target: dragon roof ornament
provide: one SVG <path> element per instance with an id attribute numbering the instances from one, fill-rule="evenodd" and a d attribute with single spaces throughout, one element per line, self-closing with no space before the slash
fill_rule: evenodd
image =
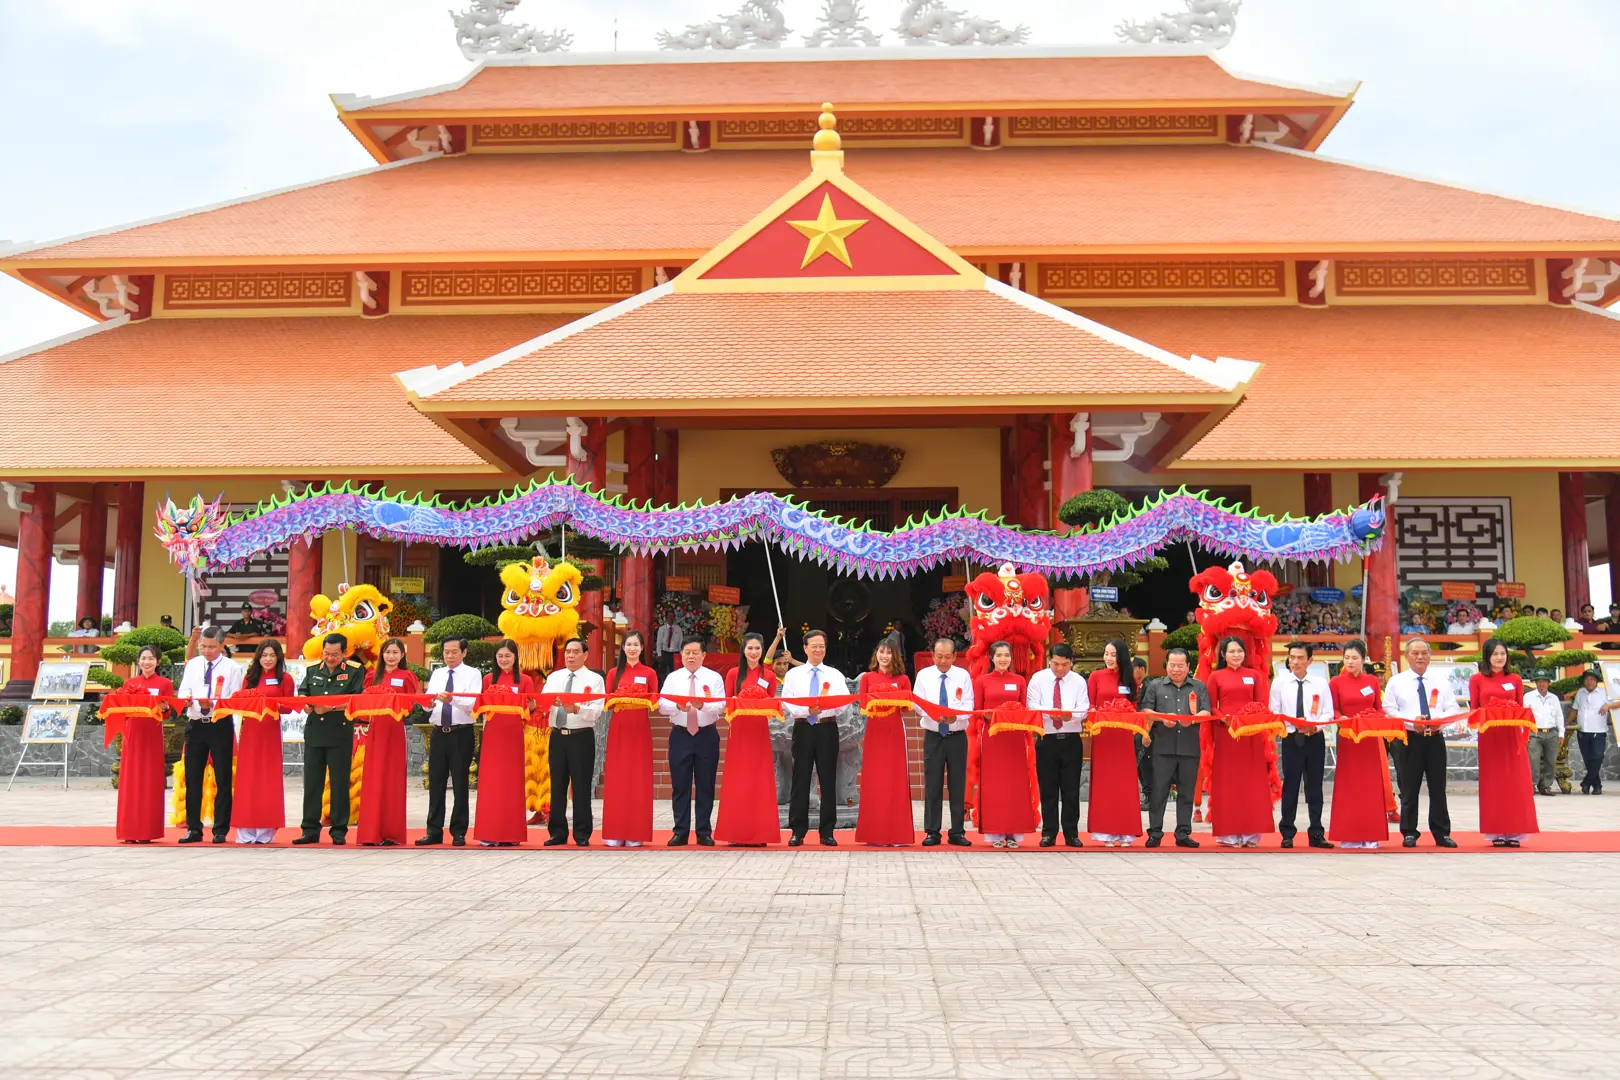
<path id="1" fill-rule="evenodd" d="M 468 60 L 478 60 L 488 56 L 565 51 L 572 44 L 573 34 L 565 30 L 542 31 L 525 24 L 513 24 L 503 20 L 518 7 L 521 0 L 471 0 L 469 8 L 461 13 L 449 12 L 456 29 L 457 45 Z"/>

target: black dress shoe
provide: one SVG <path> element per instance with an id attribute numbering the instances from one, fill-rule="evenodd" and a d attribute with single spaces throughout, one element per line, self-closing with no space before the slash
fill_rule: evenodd
<path id="1" fill-rule="evenodd" d="M 685 836 L 672 835 L 667 842 L 667 846 L 672 847 L 677 847 L 686 846 L 689 839 Z"/>
<path id="2" fill-rule="evenodd" d="M 973 846 L 971 841 L 967 839 L 965 835 L 953 834 L 948 837 L 948 843 L 952 846 L 968 847 Z"/>
<path id="3" fill-rule="evenodd" d="M 576 846 L 581 847 L 590 847 L 590 838 L 576 838 L 575 839 Z M 508 846 L 517 846 L 515 843 Z"/>
<path id="4" fill-rule="evenodd" d="M 331 841 L 334 846 L 346 846 L 346 834 L 333 834 L 331 837 Z"/>
<path id="5" fill-rule="evenodd" d="M 835 834 L 829 833 L 823 833 L 819 835 L 819 843 L 823 846 L 837 846 L 838 842 Z"/>
<path id="6" fill-rule="evenodd" d="M 1161 846 L 1162 840 L 1162 836 L 1158 835 L 1149 835 L 1145 842 L 1145 847 L 1150 848 L 1157 848 Z"/>
<path id="7" fill-rule="evenodd" d="M 803 845 L 804 837 L 798 833 L 790 836 L 786 846 L 793 847 L 798 847 Z"/>
<path id="8" fill-rule="evenodd" d="M 926 834 L 920 845 L 927 847 L 941 845 L 941 836 L 937 833 L 930 833 Z M 790 840 L 790 845 L 794 842 Z"/>
<path id="9" fill-rule="evenodd" d="M 1317 836 L 1309 838 L 1309 847 L 1327 850 L 1335 848 L 1335 844 L 1326 840 L 1324 837 Z"/>
<path id="10" fill-rule="evenodd" d="M 432 846 L 441 845 L 443 841 L 442 833 L 436 833 L 430 832 L 415 841 L 415 846 Z M 299 843 L 301 840 L 295 840 L 294 843 Z"/>
<path id="11" fill-rule="evenodd" d="M 319 842 L 319 834 L 304 833 L 292 840 L 291 843 L 296 846 L 301 846 L 315 844 Z"/>
<path id="12" fill-rule="evenodd" d="M 216 832 L 212 834 L 211 841 L 215 844 L 224 844 L 227 840 L 227 833 L 221 832 Z"/>
<path id="13" fill-rule="evenodd" d="M 551 837 L 543 842 L 543 847 L 550 847 L 565 846 L 568 842 L 567 837 Z"/>
<path id="14" fill-rule="evenodd" d="M 1457 842 L 1449 836 L 1444 836 L 1435 838 L 1435 846 L 1443 848 L 1458 848 Z"/>
<path id="15" fill-rule="evenodd" d="M 464 835 L 452 835 L 452 846 L 457 847 L 462 847 L 466 846 L 466 840 Z"/>
<path id="16" fill-rule="evenodd" d="M 1505 841 L 1505 845 L 1509 848 L 1517 849 L 1522 847 L 1521 841 L 1514 839 L 1509 839 Z"/>
<path id="17" fill-rule="evenodd" d="M 1038 846 L 1044 848 L 1054 847 L 1056 843 L 1056 836 L 1042 836 L 1038 842 Z"/>
<path id="18" fill-rule="evenodd" d="M 698 846 L 712 847 L 715 846 L 715 842 L 712 836 L 699 836 L 697 839 Z"/>
<path id="19" fill-rule="evenodd" d="M 1281 840 L 1280 846 L 1284 849 L 1292 849 L 1294 846 L 1294 842 L 1292 837 L 1286 837 Z"/>
<path id="20" fill-rule="evenodd" d="M 179 844 L 189 844 L 200 843 L 202 840 L 202 835 L 199 831 L 198 833 L 189 833 L 177 841 Z"/>
<path id="21" fill-rule="evenodd" d="M 1417 845 L 1417 836 L 1403 836 L 1402 845 L 1405 848 L 1415 848 Z"/>
<path id="22" fill-rule="evenodd" d="M 1077 836 L 1065 836 L 1064 839 L 1065 846 L 1078 848 L 1084 846 L 1082 840 Z"/>
<path id="23" fill-rule="evenodd" d="M 1193 839 L 1189 836 L 1179 836 L 1175 838 L 1175 846 L 1183 848 L 1200 848 L 1200 842 Z"/>

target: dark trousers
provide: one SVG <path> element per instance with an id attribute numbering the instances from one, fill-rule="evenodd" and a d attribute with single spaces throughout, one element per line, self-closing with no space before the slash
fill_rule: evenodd
<path id="1" fill-rule="evenodd" d="M 206 765 L 211 757 L 216 778 L 217 792 L 213 807 L 213 832 L 223 836 L 229 828 L 232 801 L 234 726 L 228 718 L 215 722 L 193 720 L 187 727 L 183 755 L 186 784 L 186 807 L 188 832 L 195 835 L 202 832 L 201 809 Z"/>
<path id="2" fill-rule="evenodd" d="M 671 726 L 668 748 L 672 795 L 673 836 L 686 838 L 693 829 L 695 812 L 695 826 L 698 837 L 710 837 L 712 828 L 711 819 L 715 795 L 720 746 L 718 731 L 714 726 L 700 727 L 695 735 L 689 733 L 684 725 Z"/>
<path id="3" fill-rule="evenodd" d="M 1326 837 L 1322 821 L 1325 762 L 1325 736 L 1320 732 L 1313 733 L 1295 732 L 1284 737 L 1281 746 L 1282 788 L 1279 832 L 1284 839 L 1291 839 L 1297 833 L 1296 820 L 1300 786 L 1303 780 L 1309 816 L 1308 836 L 1319 839 Z"/>
<path id="4" fill-rule="evenodd" d="M 965 836 L 965 802 L 967 762 L 967 737 L 965 731 L 955 731 L 943 737 L 935 730 L 925 729 L 923 742 L 925 786 L 924 831 L 929 834 L 937 834 L 941 831 L 943 802 L 948 777 L 951 822 L 950 836 Z"/>
<path id="5" fill-rule="evenodd" d="M 1438 733 L 1407 732 L 1407 743 L 1392 742 L 1391 746 L 1396 755 L 1396 774 L 1399 790 L 1402 835 L 1416 837 L 1419 833 L 1417 822 L 1419 788 L 1427 780 L 1429 799 L 1429 831 L 1434 838 L 1449 837 L 1451 828 L 1446 795 L 1447 752 L 1443 734 Z"/>
<path id="6" fill-rule="evenodd" d="M 1142 801 L 1150 800 L 1152 787 L 1152 758 L 1150 746 L 1146 744 L 1142 735 L 1137 734 L 1133 736 L 1135 746 L 1138 778 Z"/>
<path id="7" fill-rule="evenodd" d="M 579 844 L 587 844 L 593 832 L 592 787 L 595 758 L 595 734 L 593 728 L 566 729 L 552 728 L 549 750 L 549 761 L 551 780 L 551 807 L 548 828 L 551 839 L 564 839 L 568 836 L 567 801 L 571 783 L 574 820 L 573 836 Z"/>
<path id="8" fill-rule="evenodd" d="M 454 798 L 448 829 L 453 837 L 466 835 L 469 819 L 469 778 L 475 743 L 474 725 L 464 724 L 449 728 L 435 727 L 430 731 L 428 756 L 429 778 L 429 805 L 425 828 L 429 836 L 442 836 L 444 830 L 446 784 L 448 779 L 452 787 Z"/>
<path id="9" fill-rule="evenodd" d="M 1196 754 L 1190 755 L 1156 753 L 1152 755 L 1153 779 L 1148 819 L 1148 837 L 1162 837 L 1164 814 L 1171 784 L 1177 788 L 1175 837 L 1188 837 L 1191 832 L 1194 794 L 1200 757 Z"/>
<path id="10" fill-rule="evenodd" d="M 1079 793 L 1084 760 L 1084 747 L 1080 735 L 1048 735 L 1040 738 L 1036 745 L 1036 765 L 1041 805 L 1041 832 L 1044 837 L 1056 837 L 1061 819 L 1061 833 L 1066 837 L 1077 837 L 1079 825 Z"/>
<path id="11" fill-rule="evenodd" d="M 796 721 L 792 731 L 793 780 L 790 793 L 788 826 L 792 835 L 802 837 L 809 829 L 809 799 L 812 769 L 818 778 L 820 795 L 819 833 L 826 837 L 835 832 L 837 815 L 836 792 L 836 772 L 839 742 L 839 728 L 834 720 L 822 722 Z"/>
<path id="12" fill-rule="evenodd" d="M 1585 767 L 1585 773 L 1581 782 L 1582 791 L 1590 790 L 1601 791 L 1602 787 L 1601 769 L 1606 747 L 1607 732 L 1578 732 L 1578 744 Z M 188 785 L 189 781 L 189 744 L 188 746 Z"/>
<path id="13" fill-rule="evenodd" d="M 317 835 L 320 829 L 323 786 L 330 775 L 330 835 L 335 838 L 346 836 L 350 815 L 350 781 L 353 745 L 347 741 L 335 746 L 306 744 L 304 754 L 304 784 L 301 828 L 305 835 Z"/>

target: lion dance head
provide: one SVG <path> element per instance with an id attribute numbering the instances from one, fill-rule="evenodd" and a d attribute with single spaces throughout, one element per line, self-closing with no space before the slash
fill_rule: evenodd
<path id="1" fill-rule="evenodd" d="M 347 642 L 346 655 L 370 664 L 376 661 L 382 642 L 388 638 L 390 631 L 387 616 L 394 604 L 374 586 L 367 584 L 352 586 L 345 584 L 339 586 L 339 594 L 334 600 L 318 593 L 311 601 L 311 616 L 314 622 L 309 640 L 304 644 L 302 652 L 305 659 L 313 661 L 321 659 L 325 636 L 334 633 L 341 634 Z"/>
<path id="2" fill-rule="evenodd" d="M 554 667 L 556 646 L 577 634 L 580 622 L 578 607 L 583 575 L 572 563 L 561 562 L 553 566 L 542 558 L 532 562 L 511 563 L 501 569 L 500 578 L 505 588 L 502 598 L 503 611 L 498 620 L 499 631 L 519 645 L 521 667 L 526 670 L 548 672 Z"/>
<path id="3" fill-rule="evenodd" d="M 1052 619 L 1049 587 L 1044 577 L 1034 573 L 1017 574 L 1012 564 L 1002 564 L 998 573 L 983 572 L 966 585 L 966 590 L 971 610 L 969 624 L 971 645 L 968 651 L 969 671 L 976 676 L 990 669 L 990 648 L 996 641 L 1008 641 L 1013 647 L 1013 670 L 1026 675 L 1038 669 L 1044 661 L 1045 646 L 1050 636 Z"/>
<path id="4" fill-rule="evenodd" d="M 1200 628 L 1198 678 L 1205 679 L 1218 664 L 1216 649 L 1221 639 L 1233 635 L 1242 642 L 1246 653 L 1246 665 L 1258 671 L 1269 681 L 1269 661 L 1271 640 L 1278 624 L 1271 605 L 1279 584 L 1270 572 L 1262 570 L 1248 572 L 1241 562 L 1233 562 L 1228 568 L 1210 567 L 1191 579 L 1188 587 L 1198 596 L 1199 606 L 1194 616 Z"/>

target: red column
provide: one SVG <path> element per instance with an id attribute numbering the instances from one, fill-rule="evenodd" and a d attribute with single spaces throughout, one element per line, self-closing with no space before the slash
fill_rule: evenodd
<path id="1" fill-rule="evenodd" d="M 1039 418 L 1021 417 L 1015 431 L 1016 455 L 1016 499 L 1020 509 L 1019 524 L 1030 529 L 1046 529 L 1051 526 L 1050 494 L 1046 486 L 1047 477 L 1045 464 L 1049 455 L 1049 442 L 1046 422 Z"/>
<path id="2" fill-rule="evenodd" d="M 127 481 L 117 484 L 118 509 L 115 542 L 114 597 L 112 617 L 115 626 L 125 623 L 136 626 L 139 621 L 139 585 L 142 543 L 146 521 L 144 503 L 144 482 Z"/>
<path id="3" fill-rule="evenodd" d="M 1620 600 L 1620 474 L 1611 474 L 1611 485 L 1610 492 L 1605 499 L 1605 519 L 1609 558 L 1609 572 L 1611 584 L 1611 597 L 1616 600 Z M 1578 609 L 1572 613 L 1568 613 L 1578 617 Z M 1605 613 L 1596 613 L 1601 617 Z"/>
<path id="4" fill-rule="evenodd" d="M 10 685 L 24 691 L 32 686 L 43 651 L 43 643 L 47 632 L 52 552 L 55 523 L 55 484 L 39 481 L 29 496 L 30 509 L 20 518 L 18 540 L 18 567 L 13 622 Z"/>
<path id="5" fill-rule="evenodd" d="M 1371 659 L 1389 663 L 1391 673 L 1400 630 L 1396 558 L 1396 533 L 1392 508 L 1386 506 L 1387 522 L 1381 549 L 1364 557 L 1363 598 L 1366 636 Z M 1388 494 L 1378 473 L 1359 473 L 1359 501 L 1364 502 L 1376 496 Z"/>
<path id="6" fill-rule="evenodd" d="M 679 504 L 678 478 L 679 474 L 679 430 L 667 429 L 656 433 L 661 437 L 662 447 L 658 452 L 655 477 L 655 488 L 651 497 L 658 506 L 674 506 Z M 655 439 L 655 445 L 661 440 Z"/>
<path id="7" fill-rule="evenodd" d="M 636 419 L 630 421 L 624 435 L 627 475 L 628 500 L 638 505 L 652 500 L 658 476 L 654 448 L 654 432 L 651 419 Z M 647 636 L 649 647 L 652 631 L 653 588 L 652 557 L 644 555 L 626 555 L 620 557 L 620 584 L 621 608 L 631 629 L 637 629 Z"/>
<path id="8" fill-rule="evenodd" d="M 1304 512 L 1306 517 L 1315 518 L 1331 513 L 1333 509 L 1332 473 L 1304 473 L 1303 477 L 1304 489 Z M 1323 562 L 1313 562 L 1306 565 L 1306 582 L 1312 587 L 1331 585 L 1331 565 Z"/>
<path id="9" fill-rule="evenodd" d="M 585 417 L 586 432 L 581 440 L 585 460 L 576 459 L 569 448 L 565 469 L 567 476 L 600 492 L 606 485 L 606 450 L 605 419 L 600 417 Z M 604 640 L 608 635 L 602 627 L 603 595 L 601 589 L 581 594 L 579 609 L 581 620 L 595 624 L 599 629 L 587 639 L 587 665 L 600 672 L 603 668 Z M 604 568 L 602 559 L 581 561 L 600 576 Z"/>
<path id="10" fill-rule="evenodd" d="M 1586 520 L 1586 507 L 1584 473 L 1579 472 L 1559 472 L 1559 486 L 1564 582 L 1564 611 L 1572 616 L 1579 613 L 1579 608 L 1590 602 L 1590 582 L 1589 578 L 1590 554 Z"/>
<path id="11" fill-rule="evenodd" d="M 1066 528 L 1059 519 L 1058 512 L 1067 499 L 1093 489 L 1093 459 L 1087 414 L 1060 413 L 1050 417 L 1052 476 L 1051 522 L 1054 528 Z M 1058 619 L 1076 618 L 1085 612 L 1085 592 L 1079 589 L 1063 588 L 1054 591 L 1054 613 Z M 1080 454 L 1074 453 L 1076 441 L 1080 447 Z M 1080 425 L 1074 422 L 1077 415 L 1081 417 Z"/>
<path id="12" fill-rule="evenodd" d="M 1019 524 L 1021 510 L 1017 493 L 1016 476 L 1016 426 L 1000 428 L 1000 515 L 1008 524 Z"/>
<path id="13" fill-rule="evenodd" d="M 320 592 L 323 557 L 323 538 L 317 536 L 311 544 L 297 539 L 289 547 L 286 631 L 286 647 L 289 654 L 295 656 L 300 653 L 312 630 L 311 603 L 315 595 Z"/>
<path id="14" fill-rule="evenodd" d="M 92 617 L 100 627 L 102 613 L 106 539 L 108 519 L 108 492 L 106 483 L 91 483 L 90 499 L 80 515 L 80 526 L 78 572 L 78 591 L 75 620 Z"/>

